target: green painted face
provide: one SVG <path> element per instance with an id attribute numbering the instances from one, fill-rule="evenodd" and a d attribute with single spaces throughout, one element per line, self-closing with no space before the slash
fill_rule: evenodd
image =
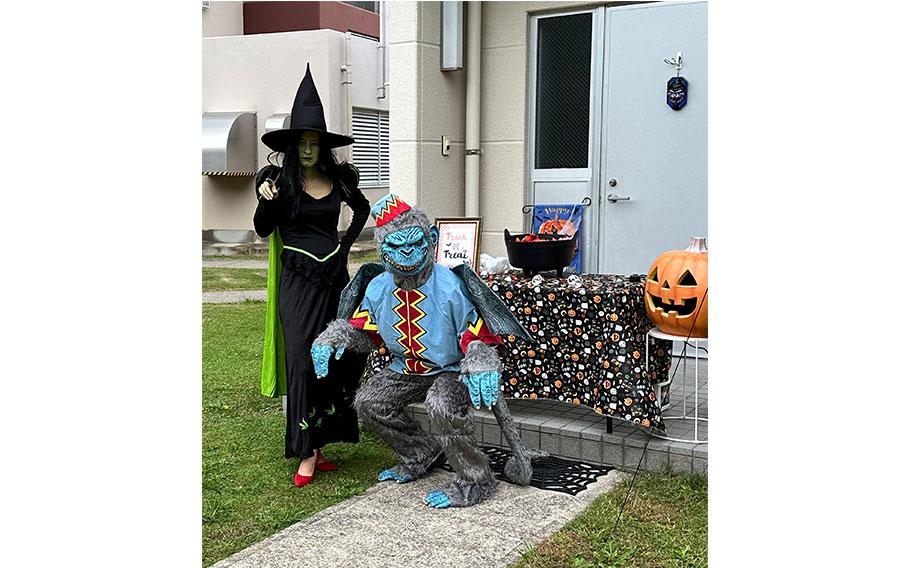
<path id="1" fill-rule="evenodd" d="M 320 142 L 318 133 L 311 131 L 305 131 L 300 139 L 298 146 L 298 154 L 301 166 L 306 168 L 315 166 L 319 158 Z"/>

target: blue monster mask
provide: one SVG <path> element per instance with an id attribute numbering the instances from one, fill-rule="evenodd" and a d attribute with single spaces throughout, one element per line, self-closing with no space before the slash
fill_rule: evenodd
<path id="1" fill-rule="evenodd" d="M 430 261 L 430 246 L 435 246 L 438 240 L 438 229 L 434 226 L 429 228 L 428 233 L 418 225 L 397 230 L 386 235 L 380 246 L 380 261 L 386 269 L 394 274 L 405 276 L 410 276 L 417 273 L 427 266 Z"/>

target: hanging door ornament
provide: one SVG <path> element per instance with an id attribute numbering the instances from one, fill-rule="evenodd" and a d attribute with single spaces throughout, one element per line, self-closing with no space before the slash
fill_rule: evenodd
<path id="1" fill-rule="evenodd" d="M 666 101 L 668 106 L 675 111 L 681 110 L 687 104 L 688 87 L 688 83 L 686 79 L 680 76 L 680 71 L 682 67 L 682 53 L 678 51 L 674 58 L 665 58 L 664 62 L 675 67 L 676 71 L 676 77 L 672 77 L 667 84 L 667 90 Z"/>

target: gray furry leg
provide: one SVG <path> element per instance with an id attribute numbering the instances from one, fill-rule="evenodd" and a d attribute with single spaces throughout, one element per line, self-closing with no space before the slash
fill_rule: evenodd
<path id="1" fill-rule="evenodd" d="M 501 394 L 492 409 L 513 454 L 506 463 L 504 471 L 507 477 L 514 482 L 521 485 L 529 485 L 532 475 L 531 454 L 522 441 L 513 421 L 505 400 Z M 461 365 L 462 374 L 471 374 L 494 370 L 501 371 L 501 361 L 495 348 L 478 341 L 472 341 L 469 346 Z"/>
<path id="2" fill-rule="evenodd" d="M 414 480 L 425 475 L 442 452 L 439 442 L 424 430 L 405 411 L 405 407 L 424 398 L 429 387 L 429 381 L 424 377 L 408 377 L 385 369 L 373 377 L 359 389 L 355 397 L 354 406 L 364 426 L 394 450 L 399 459 L 399 465 L 380 474 L 379 481 L 394 480 L 400 483 Z"/>
<path id="3" fill-rule="evenodd" d="M 430 421 L 441 433 L 439 437 L 446 456 L 455 473 L 454 480 L 448 485 L 430 493 L 428 500 L 435 494 L 445 494 L 441 507 L 450 506 L 468 506 L 473 505 L 489 497 L 495 490 L 498 482 L 494 477 L 489 465 L 489 458 L 477 447 L 473 434 L 473 421 L 467 388 L 456 373 L 441 373 L 435 381 L 426 396 L 426 405 Z"/>
<path id="4" fill-rule="evenodd" d="M 514 482 L 521 485 L 529 485 L 532 475 L 531 454 L 521 439 L 510 413 L 504 398 L 500 396 L 493 408 L 493 412 L 507 441 L 512 452 L 512 456 L 507 461 L 504 467 L 504 472 L 507 477 Z"/>
<path id="5" fill-rule="evenodd" d="M 487 371 L 501 371 L 502 366 L 500 358 L 495 348 L 480 341 L 475 340 L 470 343 L 461 364 L 461 374 L 470 374 L 479 373 Z"/>

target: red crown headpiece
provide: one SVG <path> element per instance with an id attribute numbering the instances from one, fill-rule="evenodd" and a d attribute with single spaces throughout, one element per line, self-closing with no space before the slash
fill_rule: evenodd
<path id="1" fill-rule="evenodd" d="M 411 206 L 406 203 L 394 194 L 388 194 L 377 201 L 373 206 L 371 210 L 371 214 L 375 221 L 377 228 L 387 223 L 395 217 L 400 214 L 411 209 Z"/>

